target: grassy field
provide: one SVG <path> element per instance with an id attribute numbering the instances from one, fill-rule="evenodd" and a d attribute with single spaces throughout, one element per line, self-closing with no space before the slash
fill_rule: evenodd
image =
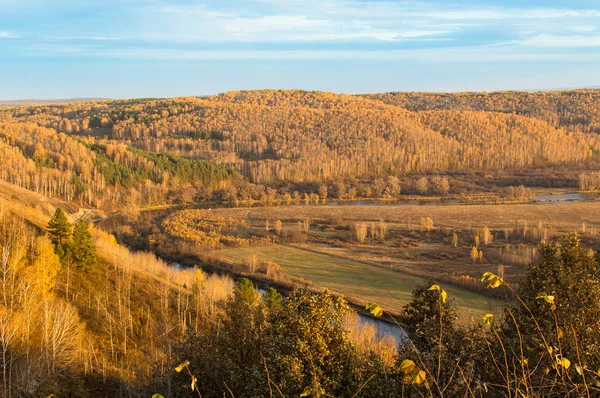
<path id="1" fill-rule="evenodd" d="M 326 287 L 335 292 L 368 301 L 374 301 L 386 308 L 392 310 L 398 310 L 411 299 L 411 292 L 418 285 L 424 283 L 424 279 L 404 273 L 379 268 L 357 261 L 319 253 L 289 245 L 274 245 L 266 247 L 228 249 L 212 252 L 215 257 L 235 262 L 240 262 L 253 253 L 262 260 L 274 261 L 280 265 L 286 274 L 312 281 L 317 286 Z M 461 309 L 461 319 L 468 319 L 471 315 L 477 319 L 486 313 L 497 308 L 499 304 L 483 296 L 460 289 L 447 286 L 442 286 L 448 291 L 449 295 Z"/>

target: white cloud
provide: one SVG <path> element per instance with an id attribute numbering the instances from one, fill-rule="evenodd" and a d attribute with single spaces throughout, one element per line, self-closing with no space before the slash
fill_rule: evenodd
<path id="1" fill-rule="evenodd" d="M 459 32 L 468 32 L 468 28 L 496 29 L 529 37 L 542 34 L 557 34 L 571 26 L 591 26 L 600 16 L 600 9 L 579 10 L 566 8 L 512 8 L 460 3 L 424 2 L 414 0 L 400 1 L 312 0 L 257 0 L 237 2 L 166 4 L 157 0 L 153 6 L 138 9 L 141 22 L 133 36 L 146 39 L 185 42 L 307 42 L 352 40 L 403 41 L 434 37 L 443 40 Z"/>
<path id="2" fill-rule="evenodd" d="M 57 41 L 118 41 L 122 39 L 115 37 L 93 36 L 48 36 L 43 38 L 46 40 Z"/>
<path id="3" fill-rule="evenodd" d="M 19 38 L 19 36 L 17 36 L 7 31 L 0 31 L 0 39 L 6 39 Z"/>
<path id="4" fill-rule="evenodd" d="M 535 61 L 572 60 L 572 54 L 557 52 L 533 52 L 528 49 L 519 49 L 512 46 L 494 46 L 454 47 L 430 50 L 425 49 L 372 51 L 368 50 L 225 50 L 179 50 L 162 48 L 152 49 L 128 49 L 96 50 L 88 54 L 90 56 L 120 58 L 125 59 L 198 61 L 219 60 L 355 60 L 406 61 L 447 62 L 478 62 L 501 61 Z M 578 60 L 585 61 L 600 61 L 600 53 L 584 53 L 578 55 Z"/>
<path id="5" fill-rule="evenodd" d="M 336 2 L 313 2 L 309 0 L 308 4 L 290 0 L 270 3 L 276 6 L 270 13 L 244 10 L 212 9 L 204 5 L 162 5 L 139 10 L 142 22 L 137 37 L 154 40 L 168 40 L 188 42 L 221 42 L 225 41 L 242 42 L 308 42 L 365 39 L 384 41 L 407 40 L 415 40 L 423 37 L 447 35 L 458 31 L 462 25 L 458 23 L 437 23 L 433 24 L 429 21 L 410 21 L 395 17 L 383 19 L 375 18 L 370 14 L 372 10 L 344 9 L 344 4 Z M 272 0 L 262 0 L 268 2 Z"/>
<path id="6" fill-rule="evenodd" d="M 600 17 L 600 10 L 585 10 L 581 11 L 564 9 L 550 9 L 496 8 L 463 8 L 461 9 L 452 9 L 435 11 L 435 10 L 408 11 L 407 16 L 430 18 L 444 20 L 458 20 L 462 21 L 475 20 L 511 20 L 534 19 L 550 19 L 573 18 L 596 18 Z"/>
<path id="7" fill-rule="evenodd" d="M 568 35 L 560 36 L 548 34 L 541 34 L 519 41 L 518 43 L 524 46 L 544 48 L 556 48 L 563 47 L 561 48 L 576 47 L 596 47 L 600 46 L 600 35 Z"/>

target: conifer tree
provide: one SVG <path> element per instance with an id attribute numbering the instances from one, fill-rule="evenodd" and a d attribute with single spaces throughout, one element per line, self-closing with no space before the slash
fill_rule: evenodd
<path id="1" fill-rule="evenodd" d="M 86 271 L 91 269 L 96 265 L 97 257 L 97 253 L 96 246 L 94 242 L 87 223 L 84 220 L 80 219 L 75 225 L 73 232 L 72 251 L 72 256 L 75 266 Z"/>
<path id="2" fill-rule="evenodd" d="M 47 230 L 50 236 L 52 243 L 56 246 L 64 246 L 69 240 L 72 231 L 72 227 L 65 213 L 62 208 L 57 207 L 54 214 L 47 226 Z"/>

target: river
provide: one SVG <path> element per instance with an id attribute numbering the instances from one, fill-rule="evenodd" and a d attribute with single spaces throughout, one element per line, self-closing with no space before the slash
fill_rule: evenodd
<path id="1" fill-rule="evenodd" d="M 367 324 L 374 325 L 377 329 L 379 338 L 387 335 L 391 336 L 399 343 L 405 340 L 405 333 L 396 325 L 392 323 L 376 318 L 363 314 L 359 313 L 360 320 L 363 324 Z"/>
<path id="2" fill-rule="evenodd" d="M 467 205 L 471 204 L 494 203 L 493 198 L 489 197 L 481 201 L 466 201 L 456 198 L 443 198 L 431 200 L 427 199 L 384 200 L 366 200 L 344 201 L 327 201 L 324 205 L 331 206 L 439 206 L 463 204 Z M 578 202 L 587 202 L 600 200 L 600 193 L 566 193 L 554 194 L 545 194 L 535 195 L 532 201 L 521 203 L 530 204 L 554 204 Z M 502 203 L 502 200 L 497 203 Z"/>

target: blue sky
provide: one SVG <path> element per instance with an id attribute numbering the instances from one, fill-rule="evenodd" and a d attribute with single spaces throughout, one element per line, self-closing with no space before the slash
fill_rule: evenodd
<path id="1" fill-rule="evenodd" d="M 458 91 L 524 89 L 547 89 L 600 86 L 600 0 L 547 1 L 479 0 L 468 1 L 290 0 L 0 0 L 0 99 L 95 97 L 164 97 L 211 94 L 235 89 L 294 88 L 353 93 L 391 91 Z"/>

